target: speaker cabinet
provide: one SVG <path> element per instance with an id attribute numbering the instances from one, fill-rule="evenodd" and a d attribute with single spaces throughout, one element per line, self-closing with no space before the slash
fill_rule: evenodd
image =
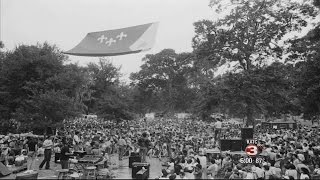
<path id="1" fill-rule="evenodd" d="M 139 156 L 139 153 L 137 152 L 132 152 L 131 151 L 130 156 Z"/>
<path id="2" fill-rule="evenodd" d="M 242 140 L 240 139 L 234 139 L 232 140 L 231 141 L 231 146 L 230 150 L 233 151 L 241 151 L 242 149 Z"/>
<path id="3" fill-rule="evenodd" d="M 221 139 L 221 151 L 241 151 L 242 149 L 242 140 L 240 139 Z"/>
<path id="4" fill-rule="evenodd" d="M 50 135 L 54 135 L 53 130 L 53 128 L 51 127 L 47 127 L 46 130 L 46 134 L 52 136 Z"/>
<path id="5" fill-rule="evenodd" d="M 251 139 L 253 139 L 253 128 L 242 128 L 241 131 L 241 136 L 242 140 Z"/>
<path id="6" fill-rule="evenodd" d="M 229 139 L 222 139 L 220 140 L 221 146 L 220 144 L 221 150 L 222 151 L 227 151 L 231 149 L 231 140 Z"/>
<path id="7" fill-rule="evenodd" d="M 132 168 L 132 164 L 136 162 L 141 162 L 141 157 L 139 156 L 130 156 L 129 159 L 129 168 Z"/>
<path id="8" fill-rule="evenodd" d="M 132 178 L 135 179 L 148 179 L 150 174 L 150 164 L 148 163 L 138 163 L 136 162 L 132 164 Z M 141 174 L 136 174 L 144 167 L 147 171 L 145 173 Z"/>

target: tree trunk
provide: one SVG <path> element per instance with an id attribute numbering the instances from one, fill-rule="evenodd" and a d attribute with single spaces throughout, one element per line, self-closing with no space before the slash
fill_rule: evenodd
<path id="1" fill-rule="evenodd" d="M 169 105 L 168 106 L 169 112 L 173 112 L 174 106 L 172 94 L 172 82 L 170 78 L 168 81 L 168 90 L 169 94 L 168 92 L 169 98 Z"/>
<path id="2" fill-rule="evenodd" d="M 254 123 L 253 112 L 253 105 L 251 99 L 247 99 L 246 104 L 247 102 L 246 113 L 247 120 L 246 122 L 246 126 L 250 126 L 250 125 L 254 127 Z"/>

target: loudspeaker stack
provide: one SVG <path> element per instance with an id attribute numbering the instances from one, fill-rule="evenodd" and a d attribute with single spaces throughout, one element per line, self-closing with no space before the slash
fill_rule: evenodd
<path id="1" fill-rule="evenodd" d="M 249 139 L 253 139 L 253 128 L 242 128 L 241 131 L 242 147 L 243 152 L 244 151 L 248 144 L 247 144 L 246 140 Z"/>

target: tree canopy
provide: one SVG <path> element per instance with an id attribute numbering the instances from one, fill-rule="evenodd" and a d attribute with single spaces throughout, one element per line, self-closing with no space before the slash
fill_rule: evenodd
<path id="1" fill-rule="evenodd" d="M 211 0 L 210 5 L 216 12 L 216 20 L 202 20 L 194 23 L 195 35 L 192 41 L 193 52 L 178 53 L 172 49 L 164 49 L 157 53 L 145 55 L 142 61 L 141 69 L 130 76 L 131 84 L 120 82 L 120 68 L 115 66 L 107 59 L 101 58 L 98 63 L 91 63 L 85 66 L 69 63 L 69 57 L 64 55 L 56 46 L 46 43 L 34 45 L 20 45 L 11 51 L 4 51 L 4 45 L 0 41 L 0 132 L 19 132 L 47 126 L 58 126 L 64 119 L 92 113 L 106 119 L 121 120 L 130 120 L 147 112 L 159 112 L 171 115 L 177 112 L 190 112 L 204 120 L 209 119 L 210 115 L 216 112 L 246 119 L 247 125 L 254 125 L 254 119 L 263 117 L 267 119 L 278 118 L 285 114 L 299 115 L 302 113 L 306 119 L 320 119 L 320 61 L 319 57 L 320 47 L 319 1 L 265 0 L 261 1 L 249 0 Z M 297 36 L 305 31 L 309 31 L 304 35 Z"/>
<path id="2" fill-rule="evenodd" d="M 107 59 L 100 59 L 98 64 L 92 63 L 85 67 L 81 67 L 76 64 L 72 64 L 68 63 L 68 57 L 62 54 L 57 47 L 45 43 L 31 46 L 21 45 L 10 51 L 1 53 L 0 92 L 0 109 L 1 113 L 0 117 L 3 129 L 1 131 L 25 131 L 33 128 L 50 127 L 58 126 L 64 119 L 81 116 L 79 115 L 93 113 L 106 118 L 111 118 L 132 119 L 133 115 L 128 106 L 132 103 L 127 103 L 130 98 L 122 96 L 119 83 L 120 72 L 120 68 L 114 66 Z M 18 122 L 19 126 L 15 125 L 13 129 L 9 129 L 12 124 L 8 122 Z"/>
<path id="3" fill-rule="evenodd" d="M 232 100 L 241 104 L 238 109 L 245 108 L 241 112 L 245 112 L 248 124 L 252 124 L 256 112 L 262 113 L 267 111 L 270 115 L 271 103 L 275 107 L 276 99 L 281 106 L 285 106 L 284 102 L 280 101 L 288 98 L 286 93 L 282 93 L 284 97 L 278 92 L 289 91 L 285 82 L 283 86 L 277 86 L 278 82 L 270 80 L 277 80 L 278 72 L 274 74 L 265 72 L 268 68 L 278 68 L 278 67 L 270 65 L 274 62 L 282 62 L 288 50 L 288 34 L 294 32 L 300 31 L 305 27 L 309 25 L 308 22 L 316 18 L 318 14 L 317 8 L 309 2 L 303 1 L 299 2 L 268 0 L 262 1 L 232 0 L 229 2 L 217 0 L 211 0 L 210 5 L 216 9 L 217 14 L 222 16 L 217 21 L 203 20 L 195 23 L 195 30 L 196 34 L 193 41 L 194 52 L 199 66 L 207 72 L 212 72 L 216 71 L 218 67 L 235 62 L 233 70 L 236 76 L 224 76 L 223 78 L 231 80 L 233 85 L 239 84 L 236 91 L 230 91 L 233 96 Z M 278 88 L 268 90 L 264 87 L 273 87 L 275 84 Z M 223 15 L 220 13 L 229 9 L 230 13 Z M 272 79 L 266 79 L 263 77 L 269 77 Z M 263 98 L 267 92 L 267 98 Z M 198 71 L 200 74 L 204 71 Z"/>

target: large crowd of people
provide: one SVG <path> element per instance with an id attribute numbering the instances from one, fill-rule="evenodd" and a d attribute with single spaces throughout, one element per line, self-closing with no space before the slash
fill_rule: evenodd
<path id="1" fill-rule="evenodd" d="M 122 161 L 124 156 L 128 156 L 133 152 L 139 152 L 143 162 L 147 162 L 157 157 L 162 163 L 162 174 L 158 179 L 213 179 L 217 178 L 234 179 L 306 179 L 320 175 L 320 133 L 315 129 L 300 126 L 296 129 L 269 129 L 255 128 L 254 138 L 259 140 L 264 147 L 263 152 L 260 156 L 265 160 L 259 163 L 241 163 L 240 158 L 246 157 L 245 153 L 241 152 L 220 151 L 220 138 L 234 138 L 239 135 L 241 128 L 240 124 L 224 123 L 220 120 L 210 122 L 188 119 L 176 119 L 163 118 L 150 120 L 145 118 L 131 121 L 107 121 L 95 118 L 77 118 L 63 121 L 64 126 L 58 129 L 55 136 L 39 137 L 20 137 L 9 135 L 5 136 L 0 140 L 1 148 L 0 162 L 6 165 L 13 164 L 16 158 L 27 154 L 20 150 L 25 150 L 33 161 L 27 167 L 32 170 L 34 159 L 42 154 L 43 160 L 39 168 L 50 169 L 50 161 L 52 154 L 58 154 L 62 169 L 69 169 L 69 156 L 75 151 L 83 151 L 87 154 L 101 155 L 107 157 L 117 153 L 118 161 Z"/>

